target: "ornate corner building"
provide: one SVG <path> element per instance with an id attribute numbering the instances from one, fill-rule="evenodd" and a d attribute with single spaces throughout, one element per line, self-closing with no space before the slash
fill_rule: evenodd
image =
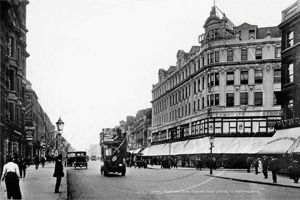
<path id="1" fill-rule="evenodd" d="M 168 70 L 160 69 L 158 73 L 159 82 L 152 87 L 152 145 L 188 140 L 214 135 L 216 138 L 249 137 L 265 138 L 273 135 L 275 131 L 274 127 L 276 122 L 281 119 L 281 53 L 281 35 L 278 26 L 260 28 L 256 25 L 246 23 L 236 26 L 220 10 L 214 5 L 204 25 L 205 33 L 199 36 L 199 46 L 193 46 L 188 54 L 180 49 L 177 54 L 177 66 L 171 66 Z"/>

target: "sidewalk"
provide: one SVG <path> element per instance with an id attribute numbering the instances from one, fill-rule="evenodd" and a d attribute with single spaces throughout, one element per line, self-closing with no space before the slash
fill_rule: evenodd
<path id="1" fill-rule="evenodd" d="M 38 200 L 42 199 L 49 200 L 56 200 L 67 199 L 67 174 L 64 168 L 65 177 L 63 177 L 59 194 L 55 193 L 54 194 L 56 180 L 53 176 L 55 163 L 48 163 L 47 161 L 44 168 L 40 165 L 37 171 L 34 165 L 31 165 L 26 171 L 26 175 L 25 179 L 20 179 L 20 187 L 22 195 L 22 199 L 29 200 Z M 6 189 L 5 182 L 1 182 L 0 189 L 0 199 L 7 199 L 6 192 L 4 192 Z"/>
<path id="2" fill-rule="evenodd" d="M 273 183 L 272 176 L 272 174 L 269 170 L 268 175 L 268 179 L 265 179 L 262 173 L 255 175 L 255 171 L 254 168 L 251 168 L 251 172 L 249 173 L 246 172 L 246 169 L 226 169 L 220 168 L 216 170 L 213 170 L 213 174 L 211 176 L 210 174 L 210 170 L 209 168 L 205 168 L 201 170 L 205 175 L 213 177 L 227 179 L 236 181 L 249 182 L 253 183 L 271 185 L 284 187 L 299 188 L 300 188 L 300 180 L 299 183 L 294 183 L 294 180 L 289 178 L 289 176 L 285 174 L 286 175 L 278 174 L 277 177 L 277 183 Z M 195 171 L 196 169 L 195 168 L 187 167 L 178 167 L 177 169 L 171 168 L 171 170 L 191 170 Z M 149 170 L 150 169 L 154 169 L 158 170 L 162 168 L 160 165 L 148 165 Z M 165 170 L 170 170 L 168 169 L 162 169 Z"/>

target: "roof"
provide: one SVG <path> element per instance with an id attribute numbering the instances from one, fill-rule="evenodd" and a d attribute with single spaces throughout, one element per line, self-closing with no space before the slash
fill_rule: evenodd
<path id="1" fill-rule="evenodd" d="M 271 37 L 281 37 L 280 30 L 277 26 L 273 26 L 275 27 L 268 27 L 258 28 L 257 33 L 257 39 L 262 39 L 266 37 L 268 31 L 270 31 L 271 35 Z"/>

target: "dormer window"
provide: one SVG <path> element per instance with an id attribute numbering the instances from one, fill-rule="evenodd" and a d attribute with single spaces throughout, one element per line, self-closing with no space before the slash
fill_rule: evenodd
<path id="1" fill-rule="evenodd" d="M 255 38 L 255 30 L 249 30 L 249 39 L 253 38 L 254 40 Z"/>

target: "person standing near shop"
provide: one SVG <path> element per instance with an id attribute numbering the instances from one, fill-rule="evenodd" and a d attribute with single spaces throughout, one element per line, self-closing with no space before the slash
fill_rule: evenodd
<path id="1" fill-rule="evenodd" d="M 4 181 L 5 180 L 7 195 L 7 199 L 12 199 L 10 198 L 17 199 L 22 199 L 22 197 L 19 184 L 19 180 L 20 174 L 18 165 L 14 163 L 12 157 L 10 156 L 6 156 L 7 164 L 4 165 L 2 175 L 2 179 L 0 180 Z"/>
<path id="2" fill-rule="evenodd" d="M 263 167 L 262 165 L 263 170 L 263 174 L 265 179 L 269 178 L 268 177 L 268 166 L 269 164 L 267 156 L 264 156 L 263 159 L 262 163 Z"/>
<path id="3" fill-rule="evenodd" d="M 271 159 L 269 165 L 269 170 L 272 171 L 272 175 L 273 183 L 277 183 L 277 172 L 279 169 L 279 162 L 277 158 L 275 157 L 271 157 Z"/>
<path id="4" fill-rule="evenodd" d="M 26 174 L 27 164 L 26 158 L 24 157 L 22 157 L 20 161 L 21 168 L 20 171 L 20 178 L 23 178 L 21 177 L 25 178 Z"/>
<path id="5" fill-rule="evenodd" d="M 57 177 L 56 178 L 55 193 L 59 193 L 59 189 L 61 182 L 61 178 L 64 177 L 63 167 L 62 160 L 62 154 L 59 154 L 56 159 L 55 163 L 55 167 L 53 177 Z"/>

